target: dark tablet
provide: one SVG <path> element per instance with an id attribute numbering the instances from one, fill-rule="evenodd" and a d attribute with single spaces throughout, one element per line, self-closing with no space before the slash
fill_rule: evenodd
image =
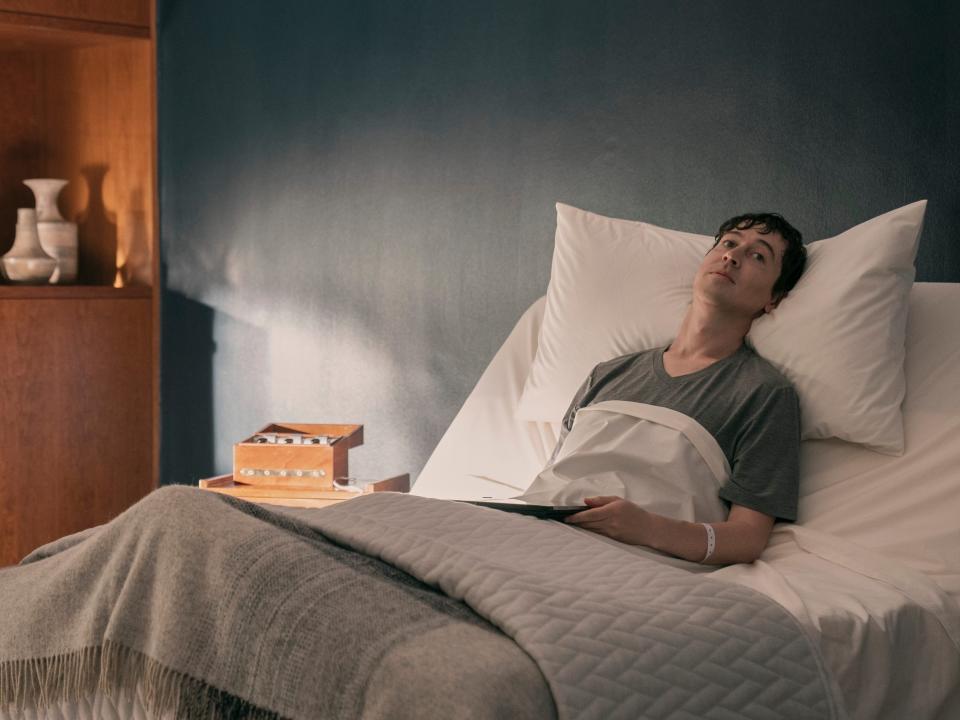
<path id="1" fill-rule="evenodd" d="M 555 520 L 561 520 L 575 513 L 588 509 L 588 506 L 559 506 L 528 504 L 517 502 L 501 502 L 493 500 L 463 500 L 462 502 L 518 514 L 532 516 L 540 519 Z"/>

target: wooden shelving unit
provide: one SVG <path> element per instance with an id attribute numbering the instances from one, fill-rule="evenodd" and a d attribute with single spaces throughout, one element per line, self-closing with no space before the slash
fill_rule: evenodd
<path id="1" fill-rule="evenodd" d="M 32 207 L 34 197 L 21 181 L 30 177 L 62 177 L 70 180 L 60 197 L 61 214 L 78 223 L 80 248 L 79 283 L 71 286 L 0 286 L 0 429 L 0 566 L 13 563 L 40 543 L 109 520 L 156 486 L 158 475 L 158 348 L 156 166 L 154 10 L 149 0 L 0 0 L 0 255 L 12 245 L 17 207 Z"/>
<path id="2" fill-rule="evenodd" d="M 56 300 L 79 299 L 125 299 L 133 298 L 150 299 L 153 294 L 152 288 L 148 286 L 129 286 L 116 288 L 111 286 L 79 285 L 49 286 L 30 286 L 0 285 L 0 300 Z"/>

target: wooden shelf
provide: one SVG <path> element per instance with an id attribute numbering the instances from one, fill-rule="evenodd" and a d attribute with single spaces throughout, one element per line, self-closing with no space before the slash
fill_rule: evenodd
<path id="1" fill-rule="evenodd" d="M 86 299 L 148 299 L 152 297 L 152 288 L 145 286 L 132 286 L 120 288 L 109 286 L 81 285 L 0 285 L 0 300 L 19 299 L 39 300 Z"/>
<path id="2" fill-rule="evenodd" d="M 150 28 L 141 26 L 81 19 L 57 17 L 33 13 L 17 12 L 0 9 L 0 39 L 8 50 L 44 47 L 72 47 L 92 45 L 119 40 L 142 39 L 149 40 L 151 36 Z"/>
<path id="3" fill-rule="evenodd" d="M 14 226 L 17 208 L 33 206 L 33 195 L 21 182 L 27 177 L 55 177 L 69 180 L 58 200 L 62 216 L 79 224 L 79 283 L 112 286 L 119 271 L 126 285 L 155 284 L 156 191 L 155 174 L 155 54 L 151 0 L 0 0 L 0 158 L 0 255 L 11 246 Z"/>
<path id="4" fill-rule="evenodd" d="M 37 546 L 68 533 L 109 521 L 157 486 L 159 453 L 159 310 L 157 238 L 155 71 L 155 3 L 151 0 L 0 0 L 0 233 L 0 256 L 13 242 L 17 208 L 34 206 L 33 194 L 22 184 L 24 178 L 55 177 L 69 180 L 58 200 L 63 217 L 78 224 L 78 285 L 0 285 L 0 336 L 6 341 L 0 364 L 4 396 L 0 415 L 0 566 L 13 563 Z M 127 287 L 112 287 L 118 279 Z"/>

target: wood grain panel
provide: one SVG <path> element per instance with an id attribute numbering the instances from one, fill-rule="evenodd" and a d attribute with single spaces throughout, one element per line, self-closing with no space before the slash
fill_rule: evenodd
<path id="1" fill-rule="evenodd" d="M 150 0 L 0 0 L 0 12 L 15 13 L 22 16 L 37 16 L 133 26 L 149 29 L 151 18 Z"/>
<path id="2" fill-rule="evenodd" d="M 33 207 L 33 196 L 29 189 L 21 183 L 24 178 L 29 177 L 45 164 L 45 142 L 43 138 L 42 107 L 43 66 L 40 56 L 31 52 L 2 52 L 0 56 L 0 254 L 6 253 L 13 243 L 17 207 Z"/>
<path id="3" fill-rule="evenodd" d="M 0 359 L 0 492 L 0 564 L 13 563 L 36 546 L 61 536 L 108 520 L 153 489 L 153 397 L 152 302 L 150 298 L 94 299 L 51 300 L 6 299 L 0 302 L 0 329 L 6 348 Z"/>

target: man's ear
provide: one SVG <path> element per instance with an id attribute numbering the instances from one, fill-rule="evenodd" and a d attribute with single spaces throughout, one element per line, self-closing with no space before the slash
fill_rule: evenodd
<path id="1" fill-rule="evenodd" d="M 765 314 L 769 313 L 778 306 L 783 299 L 788 295 L 788 292 L 780 292 L 778 293 L 774 293 L 770 301 L 764 307 L 763 313 Z"/>

